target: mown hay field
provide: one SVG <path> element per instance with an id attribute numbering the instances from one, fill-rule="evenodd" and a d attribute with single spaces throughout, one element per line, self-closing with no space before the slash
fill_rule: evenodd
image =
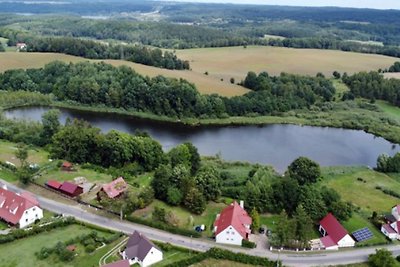
<path id="1" fill-rule="evenodd" d="M 191 71 L 170 70 L 147 66 L 126 61 L 120 60 L 89 60 L 93 62 L 97 61 L 98 62 L 102 61 L 117 66 L 126 65 L 133 68 L 138 73 L 152 77 L 159 75 L 174 78 L 182 78 L 192 83 L 194 83 L 199 91 L 204 94 L 209 94 L 216 93 L 225 96 L 232 96 L 246 94 L 248 90 L 240 86 L 226 82 L 223 82 L 216 78 L 211 76 L 208 76 Z M 16 69 L 20 68 L 24 69 L 31 68 L 39 68 L 52 61 L 57 60 L 65 62 L 75 62 L 88 61 L 88 59 L 63 54 L 51 53 L 28 53 L 7 52 L 3 53 L 0 53 L 0 73 L 10 69 Z"/>
<path id="2" fill-rule="evenodd" d="M 306 75 L 316 75 L 319 71 L 330 77 L 333 71 L 346 72 L 350 74 L 354 72 L 375 70 L 389 68 L 398 58 L 377 55 L 329 50 L 307 49 L 299 49 L 275 47 L 257 46 L 248 46 L 247 48 L 241 47 L 209 48 L 178 50 L 176 52 L 178 57 L 182 59 L 189 60 L 192 70 L 200 74 L 208 72 L 210 76 L 229 82 L 230 78 L 234 78 L 237 83 L 244 79 L 248 71 L 253 71 L 257 73 L 265 71 L 273 75 L 278 75 L 282 72 L 292 73 Z"/>

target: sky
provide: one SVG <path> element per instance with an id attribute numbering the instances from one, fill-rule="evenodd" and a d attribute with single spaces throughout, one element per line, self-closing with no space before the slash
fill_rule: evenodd
<path id="1" fill-rule="evenodd" d="M 247 4 L 254 4 L 277 5 L 302 6 L 333 6 L 348 7 L 363 8 L 386 9 L 400 9 L 400 0 L 247 0 L 249 1 L 243 0 L 174 0 L 172 1 L 189 2 L 193 2 L 216 3 L 224 3 Z"/>

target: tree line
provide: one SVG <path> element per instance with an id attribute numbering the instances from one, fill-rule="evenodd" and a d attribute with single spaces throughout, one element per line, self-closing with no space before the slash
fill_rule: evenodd
<path id="1" fill-rule="evenodd" d="M 156 48 L 152 49 L 142 45 L 129 45 L 117 44 L 117 45 L 96 41 L 70 37 L 39 37 L 29 34 L 11 30 L 0 30 L 0 36 L 4 36 L 8 38 L 8 46 L 14 46 L 19 42 L 25 42 L 27 45 L 27 52 L 47 52 L 62 53 L 92 59 L 121 59 L 150 66 L 169 69 L 176 69 L 181 70 L 190 68 L 189 62 L 177 58 L 176 54 Z"/>
<path id="2" fill-rule="evenodd" d="M 68 64 L 60 62 L 52 62 L 43 68 L 23 70 L 9 70 L 0 75 L 0 86 L 3 90 L 12 91 L 22 90 L 39 92 L 45 94 L 53 94 L 59 101 L 73 101 L 77 103 L 89 105 L 104 105 L 104 106 L 151 113 L 177 118 L 188 117 L 207 118 L 233 116 L 242 116 L 250 114 L 265 115 L 297 109 L 307 108 L 317 102 L 331 101 L 335 91 L 331 82 L 322 77 L 305 77 L 296 75 L 286 74 L 276 77 L 270 77 L 267 73 L 263 73 L 258 76 L 250 72 L 245 82 L 245 86 L 249 86 L 253 91 L 243 96 L 228 98 L 215 95 L 201 95 L 193 85 L 184 80 L 171 79 L 160 76 L 153 78 L 143 77 L 130 68 L 125 66 L 116 67 L 103 63 L 86 63 Z"/>
<path id="3" fill-rule="evenodd" d="M 380 155 L 377 160 L 377 171 L 383 172 L 386 173 L 400 173 L 400 153 L 396 153 L 393 157 L 391 157 L 385 154 Z"/>
<path id="4" fill-rule="evenodd" d="M 396 106 L 400 107 L 400 80 L 396 79 L 385 79 L 383 75 L 377 72 L 373 71 L 374 72 L 361 72 L 350 76 L 344 75 L 342 78 L 343 82 L 350 88 L 350 92 L 344 95 L 345 99 L 346 98 L 362 97 L 373 101 L 376 99 L 384 100 Z"/>

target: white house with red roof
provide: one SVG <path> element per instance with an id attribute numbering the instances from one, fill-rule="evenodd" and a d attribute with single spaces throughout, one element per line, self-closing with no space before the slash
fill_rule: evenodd
<path id="1" fill-rule="evenodd" d="M 388 223 L 381 226 L 381 232 L 390 239 L 395 240 L 393 239 L 397 239 L 400 240 L 400 205 L 397 205 L 392 208 L 392 218 L 388 219 Z"/>
<path id="2" fill-rule="evenodd" d="M 393 207 L 392 210 L 392 214 L 398 222 L 399 220 L 400 222 L 400 205 L 397 205 Z"/>
<path id="3" fill-rule="evenodd" d="M 235 200 L 233 203 L 224 209 L 221 213 L 217 215 L 216 221 L 214 223 L 214 231 L 217 244 L 218 243 L 234 245 L 241 245 L 243 239 L 248 240 L 249 236 L 251 233 L 250 227 L 253 221 L 244 208 L 242 200 L 240 206 Z"/>
<path id="4" fill-rule="evenodd" d="M 320 240 L 326 250 L 336 250 L 341 247 L 355 247 L 355 242 L 351 236 L 349 235 L 347 231 L 330 212 L 326 217 L 323 218 L 320 222 L 319 230 L 323 237 Z"/>
<path id="5" fill-rule="evenodd" d="M 39 204 L 37 200 L 34 196 L 27 192 L 20 194 L 15 193 L 7 190 L 8 189 L 4 186 L 0 188 L 0 218 L 4 221 L 12 225 L 18 226 L 19 228 L 23 228 L 33 223 L 37 220 L 43 219 L 43 210 L 39 206 Z"/>

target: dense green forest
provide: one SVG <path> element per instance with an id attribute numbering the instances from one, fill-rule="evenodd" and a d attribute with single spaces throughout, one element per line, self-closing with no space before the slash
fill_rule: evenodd
<path id="1" fill-rule="evenodd" d="M 344 98 L 348 98 L 361 97 L 369 99 L 373 101 L 377 99 L 385 100 L 394 105 L 400 107 L 400 80 L 396 79 L 385 79 L 383 75 L 377 72 L 361 72 L 351 76 L 347 76 L 342 77 L 343 80 L 347 85 L 350 88 L 350 92 L 344 95 Z"/>
<path id="2" fill-rule="evenodd" d="M 317 102 L 323 102 L 332 100 L 335 90 L 331 82 L 323 77 L 308 77 L 286 74 L 276 77 L 271 77 L 265 72 L 258 75 L 250 72 L 246 78 L 245 85 L 254 90 L 246 95 L 229 98 L 213 95 L 201 95 L 193 85 L 184 80 L 171 79 L 160 76 L 153 78 L 143 77 L 127 66 L 115 67 L 102 63 L 88 63 L 68 64 L 60 62 L 53 62 L 40 69 L 16 70 L 9 70 L 0 75 L 0 89 L 10 91 L 22 90 L 39 92 L 45 94 L 53 94 L 59 101 L 70 101 L 90 105 L 101 105 L 135 111 L 149 112 L 154 114 L 172 117 L 195 117 L 202 118 L 232 116 L 239 116 L 251 114 L 257 114 L 262 115 L 288 111 L 294 109 L 307 108 Z"/>
<path id="3" fill-rule="evenodd" d="M 96 20 L 70 16 L 28 16 L 4 15 L 0 16 L 0 27 L 21 31 L 18 38 L 22 39 L 25 31 L 36 35 L 53 36 L 85 37 L 103 40 L 114 40 L 166 48 L 181 49 L 199 47 L 219 47 L 249 45 L 264 45 L 299 48 L 333 49 L 338 50 L 378 54 L 400 57 L 400 26 L 398 22 L 393 22 L 393 16 L 397 11 L 383 11 L 371 10 L 370 13 L 379 17 L 371 22 L 361 21 L 357 22 L 342 20 L 337 15 L 343 10 L 349 13 L 358 13 L 370 15 L 367 10 L 339 9 L 340 11 L 328 9 L 316 9 L 310 13 L 318 16 L 314 20 L 307 16 L 294 15 L 295 11 L 291 9 L 269 7 L 273 11 L 269 17 L 259 17 L 245 18 L 251 14 L 261 14 L 255 7 L 249 6 L 243 19 L 239 15 L 235 17 L 229 12 L 225 13 L 221 10 L 219 5 L 205 5 L 206 9 L 217 8 L 209 14 L 195 6 L 191 7 L 199 13 L 188 16 L 193 20 L 189 23 L 185 18 L 179 15 L 181 11 L 178 4 L 171 11 L 169 6 L 163 8 L 168 16 L 155 21 L 136 21 L 132 19 L 124 19 L 112 18 L 105 20 Z M 284 20 L 286 12 L 293 15 L 293 21 Z M 265 38 L 265 35 L 273 35 L 282 36 L 279 38 Z M 211 14 L 215 14 L 205 23 L 204 17 L 208 18 Z M 282 17 L 276 16 L 281 11 Z M 10 41 L 11 44 L 21 40 Z M 189 8 L 189 15 L 193 11 Z M 241 8 L 239 14 L 244 13 Z M 326 21 L 322 20 L 326 14 Z M 382 15 L 387 14 L 387 19 Z M 186 10 L 185 5 L 182 10 Z"/>

